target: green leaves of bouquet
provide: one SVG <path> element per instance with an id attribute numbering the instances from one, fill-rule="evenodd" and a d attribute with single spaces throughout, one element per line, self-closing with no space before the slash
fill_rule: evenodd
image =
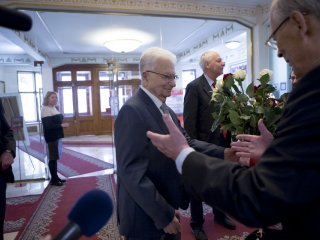
<path id="1" fill-rule="evenodd" d="M 272 93 L 276 90 L 270 83 L 272 71 L 265 69 L 260 72 L 260 78 L 256 80 L 260 83 L 256 86 L 253 81 L 244 92 L 243 83 L 247 73 L 243 70 L 238 70 L 233 74 L 229 73 L 224 75 L 223 80 L 217 82 L 212 94 L 213 107 L 213 111 L 212 115 L 214 122 L 211 130 L 213 131 L 217 128 L 220 127 L 225 130 L 229 130 L 235 135 L 242 133 L 255 134 L 260 134 L 257 125 L 259 119 L 262 117 L 266 126 L 273 134 L 275 131 L 276 125 L 281 116 L 284 103 L 284 98 L 281 97 L 280 100 L 275 99 Z"/>

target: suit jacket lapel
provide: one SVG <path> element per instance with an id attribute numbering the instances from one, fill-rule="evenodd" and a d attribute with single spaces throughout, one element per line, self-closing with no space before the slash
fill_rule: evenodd
<path id="1" fill-rule="evenodd" d="M 211 94 L 212 90 L 211 85 L 210 87 L 207 81 L 207 80 L 204 75 L 202 75 L 200 81 L 201 86 L 203 91 L 206 95 L 207 96 L 209 97 L 207 98 L 211 98 Z"/>
<path id="2" fill-rule="evenodd" d="M 162 118 L 162 114 L 160 111 L 149 96 L 141 89 L 139 89 L 137 93 L 138 97 L 145 103 L 147 111 L 150 112 L 154 119 L 157 124 L 158 124 L 162 131 L 162 133 L 168 133 L 168 130 Z"/>

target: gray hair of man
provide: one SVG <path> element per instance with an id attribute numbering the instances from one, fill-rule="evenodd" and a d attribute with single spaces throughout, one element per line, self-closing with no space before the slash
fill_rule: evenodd
<path id="1" fill-rule="evenodd" d="M 311 13 L 315 15 L 316 17 L 320 19 L 320 1 L 318 0 L 273 0 L 271 6 L 270 13 L 270 17 L 271 17 L 278 22 L 282 22 L 285 18 L 289 16 L 292 11 L 296 10 L 301 12 L 305 12 L 311 14 Z"/>
<path id="2" fill-rule="evenodd" d="M 158 60 L 161 59 L 166 59 L 170 61 L 175 65 L 177 61 L 176 55 L 169 51 L 165 49 L 157 47 L 153 47 L 146 49 L 142 54 L 140 60 L 140 67 L 139 65 L 140 72 L 141 74 L 146 71 L 152 71 L 154 70 Z"/>
<path id="3" fill-rule="evenodd" d="M 204 52 L 201 56 L 200 59 L 199 64 L 202 70 L 204 71 L 206 63 L 209 62 L 211 62 L 213 58 L 217 56 L 218 55 L 220 55 L 217 52 L 213 51 L 206 51 L 208 52 Z"/>

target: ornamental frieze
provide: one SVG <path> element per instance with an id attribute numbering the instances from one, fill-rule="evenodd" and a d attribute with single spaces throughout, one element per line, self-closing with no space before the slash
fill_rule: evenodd
<path id="1" fill-rule="evenodd" d="M 118 12 L 145 13 L 172 14 L 185 15 L 224 17 L 257 17 L 257 6 L 236 6 L 205 2 L 200 0 L 189 1 L 185 0 L 186 1 L 150 0 L 38 0 L 34 1 L 28 0 L 3 0 L 4 5 L 15 7 L 37 9 L 64 9 L 81 11 Z M 262 6 L 263 12 L 268 11 L 268 6 Z"/>

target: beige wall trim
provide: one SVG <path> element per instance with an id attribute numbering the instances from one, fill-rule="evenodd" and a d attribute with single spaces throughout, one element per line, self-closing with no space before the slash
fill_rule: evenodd
<path id="1" fill-rule="evenodd" d="M 10 7 L 26 9 L 59 10 L 79 11 L 106 12 L 141 13 L 145 14 L 170 15 L 217 18 L 242 19 L 251 25 L 253 23 L 247 20 L 248 19 L 254 20 L 261 11 L 257 11 L 257 6 L 234 6 L 215 3 L 209 3 L 205 1 L 198 0 L 194 1 L 160 0 L 38 0 L 34 1 L 28 0 L 3 0 L 2 4 Z M 268 6 L 262 6 L 264 12 L 268 10 Z"/>

